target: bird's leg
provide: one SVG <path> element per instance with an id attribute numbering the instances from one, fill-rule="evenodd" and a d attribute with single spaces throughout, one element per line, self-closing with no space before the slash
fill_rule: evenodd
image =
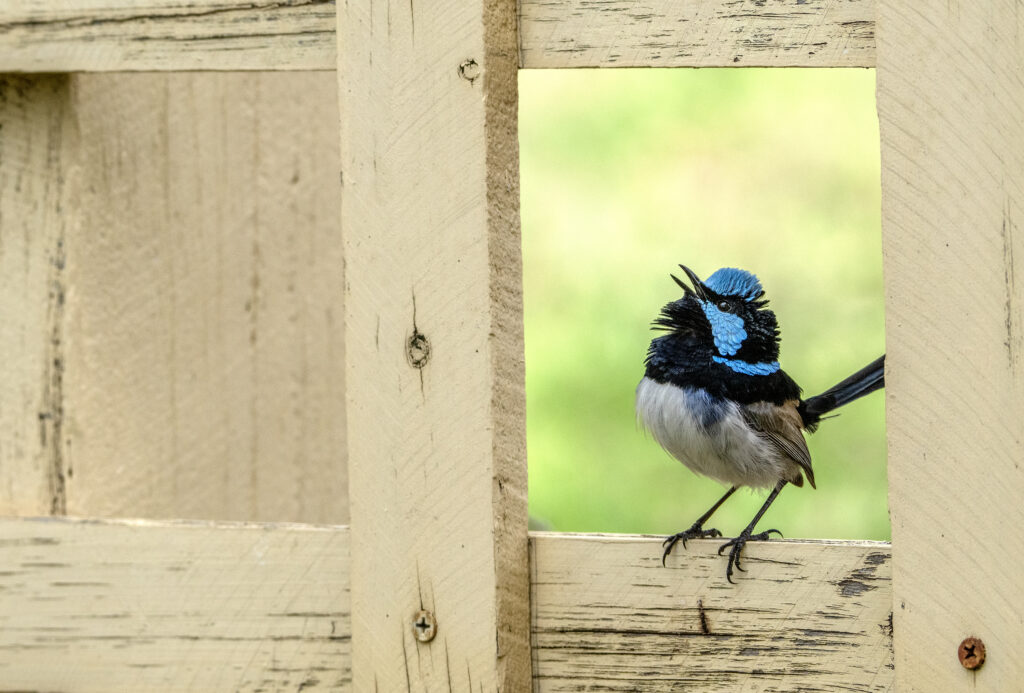
<path id="1" fill-rule="evenodd" d="M 664 567 L 667 557 L 677 542 L 682 541 L 685 549 L 687 540 L 695 538 L 715 538 L 721 536 L 721 532 L 716 529 L 703 529 L 703 525 L 722 504 L 739 488 L 734 485 L 706 512 L 697 519 L 690 528 L 666 538 L 663 543 L 664 549 L 662 561 Z"/>
<path id="2" fill-rule="evenodd" d="M 740 556 L 743 548 L 748 541 L 759 541 L 768 540 L 771 533 L 776 533 L 782 536 L 781 532 L 775 528 L 756 534 L 752 534 L 755 526 L 776 498 L 787 482 L 782 479 L 775 487 L 750 523 L 737 537 L 730 540 L 721 546 L 718 552 L 720 556 L 726 548 L 731 547 L 727 568 L 727 580 L 734 584 L 731 578 L 734 565 L 737 570 L 744 571 L 740 565 Z"/>

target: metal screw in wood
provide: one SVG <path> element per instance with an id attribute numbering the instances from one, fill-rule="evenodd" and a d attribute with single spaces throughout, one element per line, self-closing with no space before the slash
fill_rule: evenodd
<path id="1" fill-rule="evenodd" d="M 418 369 L 424 368 L 429 360 L 431 351 L 429 340 L 414 327 L 414 332 L 408 339 L 406 352 L 408 360 L 411 366 Z"/>
<path id="2" fill-rule="evenodd" d="M 436 634 L 437 626 L 434 616 L 430 611 L 424 610 L 419 610 L 416 614 L 413 620 L 413 631 L 418 641 L 426 643 L 434 639 Z"/>
<path id="3" fill-rule="evenodd" d="M 961 664 L 968 670 L 975 670 L 982 666 L 985 660 L 986 653 L 984 644 L 979 638 L 973 637 L 968 637 L 961 642 L 958 648 L 958 657 Z"/>
<path id="4" fill-rule="evenodd" d="M 468 81 L 472 84 L 480 75 L 481 72 L 479 64 L 473 59 L 467 59 L 460 64 L 458 70 L 459 76 Z"/>

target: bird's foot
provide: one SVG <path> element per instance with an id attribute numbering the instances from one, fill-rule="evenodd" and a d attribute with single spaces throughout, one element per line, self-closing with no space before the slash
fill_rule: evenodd
<path id="1" fill-rule="evenodd" d="M 730 548 L 726 574 L 728 583 L 735 584 L 732 579 L 733 568 L 742 572 L 746 572 L 740 565 L 741 552 L 748 541 L 767 541 L 772 533 L 775 533 L 782 537 L 782 533 L 776 529 L 772 529 L 756 534 L 751 534 L 751 528 L 747 527 L 740 535 L 735 538 L 731 539 L 719 548 L 718 553 L 720 556 L 726 548 Z"/>
<path id="2" fill-rule="evenodd" d="M 722 536 L 721 532 L 716 529 L 703 529 L 701 523 L 696 523 L 688 529 L 670 536 L 663 541 L 664 550 L 662 559 L 663 567 L 667 557 L 671 552 L 676 543 L 682 542 L 685 549 L 687 540 L 699 538 L 717 538 Z"/>

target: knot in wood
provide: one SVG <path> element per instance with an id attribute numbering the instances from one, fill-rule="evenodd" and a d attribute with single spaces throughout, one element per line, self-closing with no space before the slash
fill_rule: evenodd
<path id="1" fill-rule="evenodd" d="M 415 368 L 420 369 L 424 368 L 430 357 L 430 344 L 426 336 L 414 328 L 414 330 L 407 343 L 407 355 L 410 365 Z"/>
<path id="2" fill-rule="evenodd" d="M 985 648 L 984 644 L 979 638 L 973 637 L 968 637 L 961 642 L 958 648 L 958 657 L 961 664 L 968 670 L 976 670 L 985 662 Z"/>
<path id="3" fill-rule="evenodd" d="M 437 627 L 435 618 L 431 612 L 426 610 L 419 610 L 416 614 L 413 620 L 413 631 L 418 641 L 426 643 L 434 639 Z"/>

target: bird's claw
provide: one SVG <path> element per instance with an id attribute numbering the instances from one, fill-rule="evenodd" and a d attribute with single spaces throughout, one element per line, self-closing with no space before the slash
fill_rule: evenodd
<path id="1" fill-rule="evenodd" d="M 742 549 L 748 541 L 767 541 L 772 533 L 775 533 L 782 537 L 782 533 L 776 529 L 771 529 L 757 534 L 751 534 L 747 529 L 735 538 L 731 539 L 719 548 L 718 553 L 720 556 L 726 548 L 730 548 L 726 574 L 728 583 L 735 584 L 732 578 L 734 567 L 741 572 L 747 572 L 741 566 L 740 562 Z"/>
<path id="2" fill-rule="evenodd" d="M 664 550 L 662 558 L 662 562 L 664 567 L 667 558 L 676 544 L 681 541 L 685 549 L 687 540 L 699 538 L 717 538 L 722 536 L 721 532 L 715 528 L 707 529 L 703 529 L 700 525 L 696 524 L 688 529 L 670 536 L 663 541 Z"/>

